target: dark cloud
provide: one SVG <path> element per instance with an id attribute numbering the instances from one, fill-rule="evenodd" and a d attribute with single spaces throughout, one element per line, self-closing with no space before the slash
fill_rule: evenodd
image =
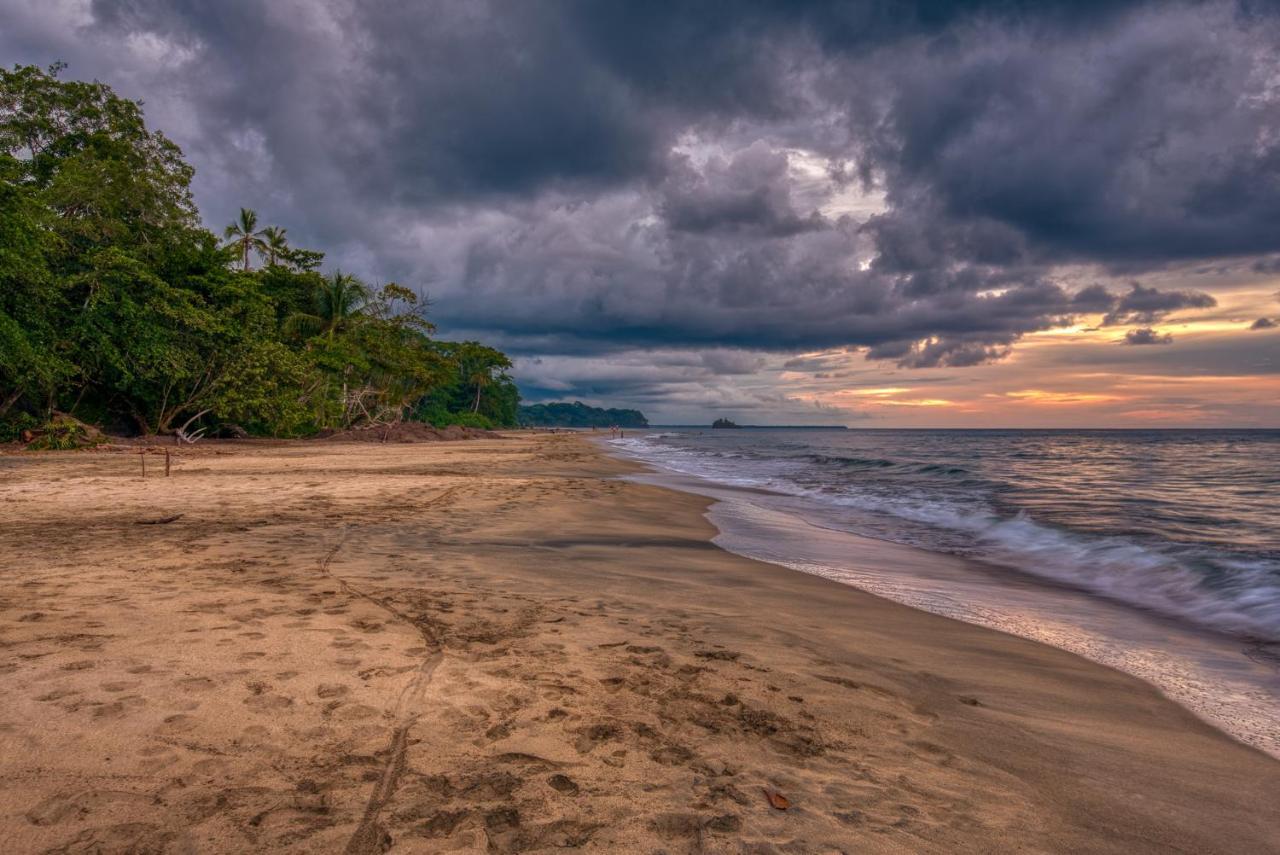
<path id="1" fill-rule="evenodd" d="M 1037 257 L 1151 265 L 1181 259 L 1268 252 L 1277 248 L 1270 224 L 1280 212 L 1280 147 L 1271 133 L 1280 112 L 1265 57 L 1276 44 L 1275 20 L 1245 15 L 1234 4 L 1157 4 L 1070 29 L 1035 17 L 1014 28 L 997 19 L 974 20 L 905 54 L 898 48 L 870 89 L 887 103 L 879 122 L 864 127 L 869 152 L 883 172 L 896 215 L 932 234 L 985 222 L 1008 226 Z"/>
<path id="2" fill-rule="evenodd" d="M 787 237 L 806 231 L 824 228 L 827 224 L 817 210 L 802 214 L 794 205 L 786 155 L 760 141 L 727 159 L 716 157 L 700 171 L 690 165 L 687 158 L 681 158 L 676 168 L 671 169 L 660 191 L 659 211 L 673 231 L 699 234 L 741 234 L 759 237 Z"/>
<path id="3" fill-rule="evenodd" d="M 1244 265 L 1280 257 L 1280 103 L 1271 80 L 1278 18 L 1266 8 L 1230 3 L 933 2 L 744 0 L 731 8 L 702 2 L 652 4 L 603 0 L 316 2 L 96 0 L 85 13 L 63 4 L 31 5 L 7 17 L 0 52 L 17 61 L 69 60 L 71 75 L 105 78 L 148 103 L 149 117 L 182 143 L 197 166 L 197 199 L 214 226 L 248 204 L 301 241 L 325 245 L 336 264 L 425 287 L 444 333 L 482 335 L 527 357 L 561 355 L 626 362 L 629 349 L 704 349 L 706 354 L 681 369 L 703 385 L 761 370 L 759 352 L 857 349 L 904 367 L 965 366 L 1006 357 L 1023 336 L 1101 313 L 1107 323 L 1149 327 L 1171 313 L 1216 305 L 1204 291 L 1071 284 L 1063 266 L 1090 266 L 1100 280 L 1183 262 Z M 602 373 L 598 389 L 641 395 L 654 391 Z M 552 360 L 529 374 L 530 389 L 555 391 Z"/>
<path id="4" fill-rule="evenodd" d="M 764 366 L 764 360 L 760 355 L 741 351 L 729 351 L 716 349 L 702 352 L 700 356 L 702 364 L 713 373 L 719 375 L 748 375 L 754 373 Z"/>
<path id="5" fill-rule="evenodd" d="M 1151 324 L 1176 310 L 1191 308 L 1209 308 L 1217 305 L 1216 300 L 1208 293 L 1186 290 L 1172 290 L 1162 291 L 1133 282 L 1130 286 L 1130 290 L 1118 299 L 1104 317 L 1102 325 L 1133 324 Z"/>
<path id="6" fill-rule="evenodd" d="M 1267 317 L 1261 317 L 1256 320 L 1253 323 L 1250 327 L 1251 330 L 1258 330 L 1271 329 L 1278 326 L 1277 322 Z"/>
<path id="7" fill-rule="evenodd" d="M 944 366 L 953 367 L 965 367 L 1001 359 L 1008 355 L 1017 336 L 1009 333 L 1003 342 L 992 343 L 990 335 L 972 336 L 970 341 L 963 336 L 951 336 L 927 339 L 912 346 L 910 350 L 897 360 L 898 364 L 904 367 L 914 368 Z"/>
<path id="8" fill-rule="evenodd" d="M 1169 334 L 1160 334 L 1151 328 L 1147 327 L 1130 330 L 1126 332 L 1123 343 L 1127 345 L 1166 345 L 1173 343 L 1173 336 Z"/>

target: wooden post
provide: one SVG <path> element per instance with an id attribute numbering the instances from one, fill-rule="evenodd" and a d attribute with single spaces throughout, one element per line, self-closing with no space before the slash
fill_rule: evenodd
<path id="1" fill-rule="evenodd" d="M 170 472 L 170 453 L 167 448 L 165 451 L 165 476 L 169 478 Z"/>
<path id="2" fill-rule="evenodd" d="M 145 450 L 140 452 L 141 472 L 144 479 L 146 476 L 145 457 Z"/>

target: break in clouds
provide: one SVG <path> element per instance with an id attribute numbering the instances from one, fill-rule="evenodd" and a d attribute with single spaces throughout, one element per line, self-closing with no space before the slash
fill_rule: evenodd
<path id="1" fill-rule="evenodd" d="M 521 356 L 527 394 L 624 393 L 634 400 L 661 398 L 673 379 L 750 375 L 767 355 L 846 347 L 892 367 L 967 366 L 1006 358 L 1024 336 L 1099 315 L 1131 344 L 1167 343 L 1160 321 L 1216 305 L 1205 291 L 1144 284 L 1153 272 L 1190 262 L 1267 264 L 1280 247 L 1280 107 L 1274 69 L 1280 19 L 1252 3 L 985 3 L 791 2 L 688 3 L 542 2 L 35 2 L 0 0 L 7 13 L 0 49 L 8 62 L 69 62 L 69 75 L 101 78 L 146 101 L 149 120 L 180 143 L 197 167 L 197 198 L 210 225 L 222 225 L 241 204 L 288 228 L 295 242 L 344 248 L 330 260 L 373 278 L 394 279 L 427 291 L 443 333 L 482 335 Z M 640 354 L 677 354 L 674 367 Z"/>

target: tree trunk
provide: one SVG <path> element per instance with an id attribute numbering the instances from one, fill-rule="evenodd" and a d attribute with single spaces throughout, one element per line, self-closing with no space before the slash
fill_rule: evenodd
<path id="1" fill-rule="evenodd" d="M 0 416 L 3 416 L 22 395 L 22 389 L 16 389 L 9 395 L 5 399 L 0 405 Z"/>
<path id="2" fill-rule="evenodd" d="M 476 389 L 476 393 L 473 406 L 473 413 L 478 413 L 478 409 L 480 404 L 482 387 L 477 383 Z"/>
<path id="3" fill-rule="evenodd" d="M 152 436 L 153 432 L 147 419 L 139 412 L 134 410 L 132 415 L 139 428 L 144 436 Z"/>

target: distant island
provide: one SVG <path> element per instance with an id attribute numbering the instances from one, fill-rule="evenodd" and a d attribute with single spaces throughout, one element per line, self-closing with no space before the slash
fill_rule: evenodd
<path id="1" fill-rule="evenodd" d="M 722 418 L 718 418 L 712 423 L 711 427 L 714 429 L 739 429 L 741 426 L 728 419 Z"/>
<path id="2" fill-rule="evenodd" d="M 643 413 L 633 409 L 600 408 L 586 405 L 579 401 L 536 404 L 518 407 L 517 419 L 520 425 L 534 427 L 595 427 L 606 428 L 614 426 L 625 428 L 645 428 L 650 425 Z"/>

